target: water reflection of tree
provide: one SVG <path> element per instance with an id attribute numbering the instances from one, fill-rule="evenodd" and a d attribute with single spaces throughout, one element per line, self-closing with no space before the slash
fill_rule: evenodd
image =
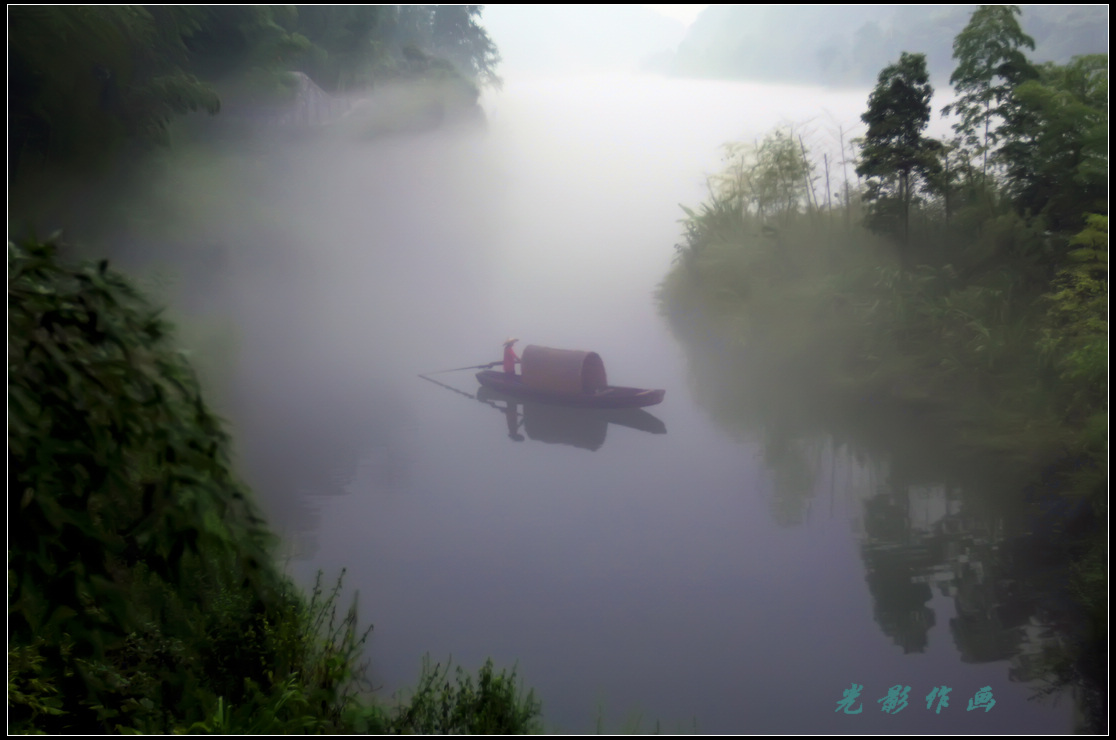
<path id="1" fill-rule="evenodd" d="M 774 520 L 783 527 L 790 527 L 804 523 L 815 495 L 817 444 L 796 440 L 777 430 L 769 430 L 764 445 L 764 462 L 772 472 L 774 493 L 771 502 L 771 509 Z"/>
<path id="2" fill-rule="evenodd" d="M 1068 690 L 1078 704 L 1078 728 L 1093 733 L 1105 726 L 1106 673 L 1083 647 L 1082 611 L 1069 594 L 1066 564 L 1071 561 L 1061 527 L 1050 525 L 1051 511 L 1017 504 L 1013 510 L 985 478 L 962 476 L 960 482 L 928 483 L 895 450 L 882 486 L 864 492 L 862 553 L 875 618 L 882 631 L 907 653 L 925 651 L 936 616 L 928 605 L 935 589 L 952 600 L 956 614 L 949 619 L 949 633 L 962 661 L 969 663 L 1007 662 L 1009 681 L 1030 683 L 1037 698 L 1058 696 Z M 949 476 L 951 471 L 944 466 L 940 475 Z"/>
<path id="3" fill-rule="evenodd" d="M 927 605 L 932 596 L 929 583 L 922 577 L 938 560 L 933 540 L 910 526 L 909 500 L 904 493 L 894 487 L 869 498 L 864 505 L 864 540 L 862 554 L 866 568 L 866 578 L 874 603 L 874 616 L 882 631 L 907 653 L 923 652 L 928 644 L 928 631 L 935 623 L 934 613 Z"/>
<path id="4" fill-rule="evenodd" d="M 936 430 L 917 410 L 843 400 L 811 387 L 809 376 L 766 364 L 763 350 L 755 346 L 727 350 L 701 331 L 679 336 L 689 346 L 695 396 L 732 435 L 760 443 L 773 481 L 772 515 L 777 524 L 791 526 L 807 521 L 812 504 L 828 489 L 831 513 L 838 479 L 842 478 L 849 514 L 863 518 L 861 550 L 875 618 L 882 632 L 906 653 L 925 651 L 936 616 L 929 605 L 935 589 L 952 600 L 957 614 L 949 618 L 949 632 L 962 661 L 971 663 L 1006 662 L 1009 680 L 1031 683 L 1038 696 L 1059 694 L 1069 687 L 1078 705 L 1078 727 L 1095 732 L 1106 728 L 1107 682 L 1104 666 L 1081 651 L 1081 609 L 1067 593 L 1068 565 L 1073 559 L 1063 529 L 1050 523 L 1064 519 L 1066 511 L 1029 510 L 1021 494 L 1028 479 L 1019 466 L 987 456 L 960 456 L 948 426 Z"/>

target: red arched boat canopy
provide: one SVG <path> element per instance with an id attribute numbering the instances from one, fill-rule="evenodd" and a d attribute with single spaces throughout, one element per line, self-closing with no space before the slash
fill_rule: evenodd
<path id="1" fill-rule="evenodd" d="M 599 355 L 594 352 L 556 349 L 529 344 L 522 352 L 521 361 L 522 382 L 528 388 L 538 391 L 565 394 L 594 394 L 608 387 L 604 365 Z"/>

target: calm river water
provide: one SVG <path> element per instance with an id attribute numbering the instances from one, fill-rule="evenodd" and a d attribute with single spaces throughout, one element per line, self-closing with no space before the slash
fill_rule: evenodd
<path id="1" fill-rule="evenodd" d="M 1064 733 L 1075 725 L 1072 699 L 1035 701 L 1036 654 L 1052 642 L 1051 609 L 1014 565 L 1012 515 L 996 489 L 997 471 L 966 479 L 915 437 L 873 449 L 850 444 L 841 429 L 780 430 L 780 403 L 795 397 L 793 387 L 760 388 L 769 415 L 749 421 L 720 399 L 734 376 L 699 351 L 691 358 L 658 314 L 652 293 L 671 265 L 683 204 L 697 207 L 726 140 L 753 140 L 781 122 L 805 123 L 810 138 L 836 150 L 836 125 L 855 126 L 867 93 L 615 77 L 513 81 L 484 101 L 489 125 L 369 140 L 353 127 L 337 139 L 290 143 L 279 152 L 239 152 L 225 161 L 168 168 L 157 188 L 175 249 L 198 256 L 170 269 L 173 299 L 218 369 L 221 402 L 234 428 L 243 471 L 285 540 L 289 572 L 307 584 L 319 568 L 360 593 L 361 616 L 375 625 L 368 650 L 373 678 L 384 696 L 416 682 L 423 654 L 474 670 L 489 656 L 538 691 L 548 727 L 577 732 L 636 728 L 729 733 Z M 526 343 L 598 351 L 613 383 L 667 389 L 665 402 L 636 421 L 521 409 L 524 424 L 511 436 L 502 405 L 478 401 L 472 372 L 443 373 L 428 383 L 417 374 L 496 360 L 509 334 Z M 905 709 L 881 711 L 893 686 L 910 687 Z M 948 686 L 948 706 L 927 709 L 927 695 Z M 967 709 L 983 688 L 996 704 Z"/>

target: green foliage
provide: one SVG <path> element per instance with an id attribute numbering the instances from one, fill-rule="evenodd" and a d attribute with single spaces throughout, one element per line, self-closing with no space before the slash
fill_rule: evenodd
<path id="1" fill-rule="evenodd" d="M 498 88 L 503 84 L 494 71 L 501 60 L 497 48 L 479 22 L 483 5 L 439 5 L 434 7 L 431 28 L 431 48 L 434 53 L 448 60 L 467 77 L 482 86 L 487 85 Z"/>
<path id="2" fill-rule="evenodd" d="M 428 657 L 424 659 L 421 678 L 409 701 L 399 708 L 389 724 L 391 734 L 528 734 L 540 731 L 541 706 L 531 690 L 524 697 L 514 670 L 509 674 L 504 671 L 495 674 L 491 659 L 479 670 L 476 681 L 459 666 L 456 670 L 456 683 L 449 681 L 450 665 L 431 664 Z"/>
<path id="3" fill-rule="evenodd" d="M 46 626 L 72 632 L 96 624 L 111 625 L 123 632 L 136 625 L 123 595 L 128 584 L 118 571 L 143 560 L 157 577 L 174 584 L 185 578 L 183 557 L 204 550 L 222 564 L 233 564 L 261 588 L 270 585 L 263 571 L 269 539 L 244 488 L 234 479 L 228 464 L 228 439 L 202 399 L 192 372 L 167 343 L 168 325 L 106 262 L 69 271 L 55 263 L 53 245 L 31 244 L 25 249 L 9 244 L 9 481 L 9 515 L 13 528 L 11 566 L 16 573 L 11 614 L 13 633 L 35 634 Z"/>
<path id="4" fill-rule="evenodd" d="M 981 425 L 1019 424 L 1020 414 L 1058 426 L 1057 418 L 1069 410 L 1073 425 L 1102 405 L 1107 382 L 1107 225 L 1105 216 L 1090 216 L 1089 227 L 1070 239 L 1047 231 L 1042 221 L 1016 213 L 990 189 L 980 207 L 961 199 L 950 225 L 943 226 L 931 210 L 920 210 L 925 226 L 913 237 L 904 262 L 894 263 L 863 232 L 846 232 L 831 212 L 807 219 L 794 214 L 778 228 L 761 228 L 755 212 L 730 198 L 750 172 L 732 159 L 706 204 L 686 211 L 684 244 L 678 246 L 679 264 L 659 289 L 665 314 L 687 335 L 696 331 L 696 343 L 718 342 L 723 356 L 738 356 L 731 348 L 748 345 L 751 358 L 761 354 L 781 379 L 799 371 L 808 379 L 846 387 L 883 386 L 894 398 L 951 409 L 953 417 L 970 419 L 978 407 L 989 410 Z M 1064 265 L 1057 279 L 1051 280 L 1050 264 Z M 1008 439 L 1007 430 L 986 435 L 986 439 Z M 695 330 L 689 317 L 706 316 Z M 701 340 L 710 330 L 722 339 Z M 1045 450 L 1062 443 L 1048 439 Z M 742 145 L 734 151 L 755 151 Z"/>
<path id="5" fill-rule="evenodd" d="M 73 162 L 101 162 L 127 139 L 146 141 L 163 139 L 172 117 L 201 109 L 216 114 L 221 104 L 213 90 L 186 71 L 185 39 L 197 29 L 197 9 L 149 9 L 139 6 L 14 6 L 9 10 L 10 120 L 10 165 L 17 169 L 25 157 L 67 160 Z"/>
<path id="6" fill-rule="evenodd" d="M 1061 269 L 1053 283 L 1053 290 L 1043 296 L 1047 306 L 1047 324 L 1038 343 L 1039 350 L 1051 359 L 1050 363 L 1067 388 L 1067 412 L 1073 414 L 1087 414 L 1102 402 L 1107 392 L 1108 366 L 1108 240 L 1107 215 L 1089 214 L 1086 218 L 1086 227 L 1071 239 L 1067 266 Z"/>
<path id="7" fill-rule="evenodd" d="M 197 7 L 198 25 L 186 41 L 191 60 L 200 75 L 208 79 L 219 80 L 251 70 L 287 71 L 297 64 L 310 49 L 310 42 L 299 32 L 297 11 L 294 6 L 255 6 L 222 5 Z"/>
<path id="8" fill-rule="evenodd" d="M 809 209 L 810 195 L 807 187 L 812 168 L 790 127 L 780 127 L 765 137 L 762 142 L 755 144 L 732 143 L 725 145 L 726 170 L 711 179 L 720 197 L 734 202 L 743 215 L 756 215 L 761 223 L 771 219 L 785 223 L 802 208 Z"/>
<path id="9" fill-rule="evenodd" d="M 950 79 L 957 94 L 956 101 L 942 108 L 944 113 L 956 112 L 961 120 L 953 126 L 970 151 L 982 159 L 981 172 L 986 172 L 987 156 L 1001 138 L 999 121 L 1005 116 L 1007 104 L 1015 87 L 1022 82 L 1035 76 L 1034 70 L 1020 49 L 1024 47 L 1034 50 L 1034 40 L 1023 32 L 1016 17 L 1022 13 L 1018 6 L 1004 5 L 982 5 L 974 12 L 967 26 L 954 40 L 953 57 L 958 64 Z"/>
<path id="10" fill-rule="evenodd" d="M 367 685 L 360 657 L 371 628 L 361 631 L 355 597 L 347 610 L 339 610 L 344 572 L 329 590 L 319 577 L 307 601 L 276 569 L 271 559 L 271 537 L 229 464 L 229 438 L 202 398 L 191 369 L 171 345 L 171 328 L 124 278 L 101 263 L 68 268 L 58 262 L 54 243 L 9 244 L 9 731 L 68 734 L 157 733 L 267 734 L 410 731 L 433 715 L 449 718 L 448 729 L 476 732 L 519 731 L 531 727 L 539 711 L 532 694 L 522 698 L 514 678 L 485 665 L 476 682 L 459 672 L 457 689 L 437 686 L 445 674 L 426 673 L 407 719 L 362 701 Z"/>
<path id="11" fill-rule="evenodd" d="M 16 714 L 22 713 L 30 726 L 36 726 L 40 721 L 40 717 L 63 714 L 62 701 L 58 690 L 45 666 L 45 660 L 41 653 L 43 643 L 40 639 L 33 645 L 16 646 L 10 645 L 8 653 L 8 698 L 9 716 L 15 710 Z"/>
<path id="12" fill-rule="evenodd" d="M 10 573 L 9 632 L 12 645 L 34 651 L 44 662 L 28 659 L 28 671 L 65 696 L 66 721 L 112 727 L 115 716 L 145 707 L 130 704 L 141 686 L 176 695 L 187 689 L 190 678 L 169 668 L 184 659 L 174 637 L 148 627 L 157 615 L 181 627 L 174 614 L 157 614 L 167 608 L 183 617 L 185 604 L 137 599 L 138 594 L 165 595 L 198 580 L 215 584 L 238 582 L 261 605 L 272 603 L 279 580 L 269 568 L 270 539 L 246 492 L 228 468 L 228 439 L 202 399 L 195 380 L 185 362 L 168 345 L 168 326 L 132 287 L 103 263 L 68 270 L 56 262 L 54 245 L 34 243 L 21 247 L 9 244 L 9 565 Z M 23 709 L 12 708 L 16 721 L 31 721 L 39 710 L 30 700 Z M 134 667 L 143 653 L 162 669 L 114 668 L 114 660 Z"/>
<path id="13" fill-rule="evenodd" d="M 868 128 L 862 142 L 861 157 L 856 169 L 858 174 L 869 179 L 865 198 L 873 204 L 867 223 L 874 232 L 895 234 L 906 244 L 909 237 L 909 212 L 914 193 L 918 188 L 917 176 L 925 183 L 932 180 L 939 167 L 937 153 L 941 147 L 939 143 L 922 135 L 929 122 L 931 110 L 930 103 L 933 92 L 926 69 L 924 55 L 904 52 L 897 63 L 888 66 L 881 72 L 876 86 L 869 97 L 868 109 L 861 117 Z"/>
<path id="14" fill-rule="evenodd" d="M 317 591 L 307 612 L 270 563 L 270 536 L 244 487 L 234 477 L 229 464 L 228 438 L 202 398 L 191 370 L 169 344 L 170 328 L 124 279 L 101 264 L 67 268 L 57 263 L 53 244 L 33 243 L 18 247 L 9 243 L 9 559 L 10 713 L 14 726 L 56 732 L 71 729 L 165 731 L 175 717 L 187 717 L 220 695 L 243 697 L 248 681 L 268 695 L 288 675 L 301 675 L 300 689 L 321 707 L 347 701 L 339 691 L 364 639 L 355 637 L 356 607 L 340 622 L 332 611 L 320 636 L 321 621 L 305 620 L 336 600 L 337 590 L 324 602 Z"/>
<path id="15" fill-rule="evenodd" d="M 996 157 L 1006 167 L 1006 191 L 1021 212 L 1043 216 L 1049 228 L 1058 231 L 1077 231 L 1083 226 L 1082 212 L 1106 212 L 1108 188 L 1108 55 L 1092 55 L 1076 58 L 1064 66 L 1049 64 L 1040 67 L 1038 79 L 1023 82 L 1014 91 L 1004 135 L 1008 139 Z"/>
<path id="16" fill-rule="evenodd" d="M 927 145 L 922 133 L 930 121 L 930 100 L 933 93 L 925 67 L 925 55 L 904 52 L 897 63 L 888 66 L 880 73 L 877 85 L 869 96 L 868 109 L 861 118 L 868 127 L 858 172 L 869 177 L 915 168 L 921 161 Z"/>
<path id="17" fill-rule="evenodd" d="M 1051 302 L 1050 313 L 1057 323 L 1059 329 L 1079 334 L 1107 332 L 1107 323 L 1103 318 L 1107 301 L 1108 279 L 1108 237 L 1107 216 L 1098 214 L 1087 214 L 1086 227 L 1069 240 L 1072 248 L 1067 254 L 1069 265 L 1061 270 L 1054 284 L 1058 290 L 1046 297 Z"/>
<path id="18" fill-rule="evenodd" d="M 294 93 L 289 72 L 304 72 L 330 90 L 364 89 L 391 77 L 452 80 L 470 93 L 475 103 L 479 85 L 500 85 L 495 71 L 500 55 L 480 23 L 481 6 L 13 6 L 9 12 L 9 175 L 24 174 L 49 163 L 103 170 L 126 145 L 168 144 L 168 129 L 173 119 L 195 110 L 217 114 L 222 104 L 213 84 L 235 105 L 279 104 L 288 101 Z"/>
<path id="19" fill-rule="evenodd" d="M 307 56 L 303 63 L 303 71 L 326 89 L 340 91 L 370 87 L 375 83 L 378 73 L 389 65 L 389 52 L 386 40 L 387 28 L 394 18 L 395 9 L 390 6 L 363 5 L 330 6 L 324 5 L 298 6 L 299 25 L 302 32 L 315 47 L 315 51 Z"/>

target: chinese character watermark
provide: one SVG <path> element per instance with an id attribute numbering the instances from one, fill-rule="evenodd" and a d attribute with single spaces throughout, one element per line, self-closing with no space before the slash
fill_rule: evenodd
<path id="1" fill-rule="evenodd" d="M 890 688 L 887 696 L 876 701 L 882 704 L 881 710 L 886 713 L 895 714 L 908 706 L 907 698 L 911 689 L 911 686 L 904 686 L 897 684 Z"/>
<path id="2" fill-rule="evenodd" d="M 881 711 L 894 715 L 906 708 L 909 704 L 908 700 L 911 687 L 899 683 L 889 688 L 887 696 L 876 700 L 881 706 Z M 864 689 L 863 685 L 852 683 L 851 687 L 843 690 L 843 697 L 837 704 L 835 711 L 847 714 L 861 714 L 864 706 L 857 703 Z M 925 697 L 926 709 L 938 714 L 950 706 L 949 697 L 953 689 L 947 685 L 934 686 Z M 991 687 L 986 686 L 979 689 L 968 703 L 967 711 L 983 708 L 986 713 L 996 704 Z"/>
<path id="3" fill-rule="evenodd" d="M 984 708 L 985 712 L 989 711 L 996 703 L 995 699 L 992 696 L 991 686 L 985 686 L 976 693 L 973 699 L 969 699 L 967 711 L 972 711 L 973 709 Z"/>
<path id="4" fill-rule="evenodd" d="M 859 714 L 864 710 L 862 705 L 853 711 L 850 711 L 852 705 L 858 698 L 864 687 L 860 685 L 853 683 L 849 689 L 845 689 L 843 693 L 843 699 L 837 703 L 837 708 L 834 712 L 843 710 L 847 714 Z"/>
<path id="5" fill-rule="evenodd" d="M 935 709 L 935 713 L 940 715 L 941 709 L 949 706 L 948 694 L 953 690 L 949 687 L 942 685 L 933 689 L 926 697 L 927 709 L 931 709 L 935 698 L 937 698 L 937 706 Z"/>

